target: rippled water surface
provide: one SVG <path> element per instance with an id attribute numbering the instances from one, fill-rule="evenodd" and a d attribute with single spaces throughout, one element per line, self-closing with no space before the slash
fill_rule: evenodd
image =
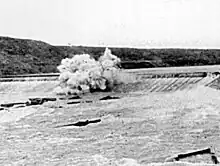
<path id="1" fill-rule="evenodd" d="M 55 102 L 49 102 L 39 106 L 35 106 L 20 108 L 10 108 L 9 110 L 0 112 L 0 161 L 1 165 L 5 165 L 9 164 L 16 165 L 78 165 L 80 166 L 89 165 L 146 165 L 150 163 L 157 163 L 164 162 L 165 159 L 175 154 L 209 146 L 214 147 L 216 154 L 220 156 L 220 132 L 219 128 L 220 116 L 220 92 L 216 90 L 202 86 L 189 90 L 185 90 L 166 93 L 150 93 L 144 91 L 144 85 L 137 84 L 135 85 L 126 85 L 131 89 L 126 92 L 104 93 L 96 93 L 84 96 L 83 99 L 94 101 L 91 103 L 85 103 L 69 105 L 67 100 L 59 100 Z M 20 93 L 0 93 L 1 103 L 10 101 L 25 100 L 30 96 L 55 96 L 51 91 L 56 84 L 43 83 L 35 85 L 29 84 L 27 89 L 25 84 L 17 86 L 17 91 L 13 90 L 13 86 L 0 85 L 1 92 L 11 91 Z M 87 125 L 82 127 L 56 127 L 85 120 L 86 120 L 101 119 L 101 122 Z M 182 160 L 189 162 L 197 162 L 212 163 L 209 156 L 197 157 Z M 99 101 L 100 98 L 107 95 L 119 96 L 120 99 L 105 101 Z M 179 163 L 179 165 L 188 165 L 185 163 Z"/>

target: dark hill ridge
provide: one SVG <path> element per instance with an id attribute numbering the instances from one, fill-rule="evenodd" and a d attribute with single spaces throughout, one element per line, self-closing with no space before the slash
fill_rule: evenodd
<path id="1" fill-rule="evenodd" d="M 0 37 L 0 75 L 23 74 L 42 73 L 46 73 L 57 72 L 56 68 L 60 63 L 63 58 L 68 57 L 74 54 L 78 54 L 87 53 L 93 56 L 97 59 L 104 52 L 105 48 L 101 47 L 66 46 L 54 46 L 41 41 L 30 40 L 26 39 L 18 39 L 6 37 Z M 124 61 L 133 61 L 148 60 L 154 65 L 143 64 L 138 67 L 151 67 L 155 66 L 160 67 L 183 66 L 210 65 L 216 64 L 220 64 L 220 49 L 146 49 L 124 48 L 111 48 L 112 52 L 119 57 Z M 129 67 L 135 67 L 134 65 Z"/>
<path id="2" fill-rule="evenodd" d="M 55 72 L 57 64 L 59 64 L 61 59 L 65 57 L 64 52 L 58 47 L 56 47 L 40 41 L 17 39 L 5 37 L 0 37 L 0 71 L 3 75 L 12 74 L 17 74 L 36 73 L 40 73 Z"/>

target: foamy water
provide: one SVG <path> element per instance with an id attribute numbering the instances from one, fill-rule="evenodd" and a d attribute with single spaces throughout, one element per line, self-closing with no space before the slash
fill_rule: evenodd
<path id="1" fill-rule="evenodd" d="M 196 128 L 195 123 L 199 125 L 203 124 L 207 121 L 209 116 L 220 117 L 220 92 L 214 89 L 206 87 L 200 86 L 196 88 L 191 90 L 178 91 L 171 93 L 154 93 L 132 98 L 127 97 L 116 103 L 107 105 L 105 108 L 107 112 L 114 109 L 118 106 L 122 109 L 128 108 L 132 109 L 132 107 L 137 110 L 140 110 L 131 118 L 122 118 L 125 123 L 134 123 L 138 121 L 141 121 L 141 117 L 145 117 L 148 116 L 154 118 L 159 122 L 165 121 L 170 119 L 170 115 L 174 113 L 175 115 L 175 110 L 196 110 L 194 111 L 190 111 L 181 117 L 180 123 L 182 127 L 191 128 L 191 129 Z M 118 159 L 106 157 L 100 154 L 94 155 L 85 162 L 89 165 L 106 166 L 110 165 L 117 166 L 163 166 L 201 166 L 212 165 L 210 161 L 198 163 L 181 162 L 169 163 L 163 163 L 159 162 L 153 163 L 148 163 L 144 162 L 144 158 L 148 156 L 148 149 L 146 149 L 146 152 L 142 151 L 145 156 L 139 156 L 139 159 L 129 158 L 122 158 Z M 109 119 L 109 121 L 118 121 L 114 117 L 110 116 L 105 119 L 107 124 Z M 152 107 L 152 109 L 148 109 L 148 111 L 143 111 L 146 107 Z M 198 130 L 192 130 L 192 132 L 201 132 Z M 140 139 L 142 137 L 135 137 L 134 139 Z M 85 165 L 80 163 L 82 162 L 79 161 L 78 165 Z M 153 140 L 157 142 L 157 140 L 152 137 Z M 143 138 L 145 141 L 147 137 Z M 143 150 L 145 150 L 144 146 Z"/>
<path id="2" fill-rule="evenodd" d="M 87 160 L 90 162 L 86 162 L 82 164 L 77 164 L 75 165 L 82 166 L 86 165 L 91 166 L 216 166 L 213 164 L 201 163 L 197 163 L 181 162 L 161 163 L 155 163 L 143 164 L 139 164 L 136 160 L 129 158 L 124 158 L 117 160 L 113 159 L 109 159 L 101 155 L 97 154 L 98 155 L 94 155 L 89 159 Z M 80 158 L 78 162 L 82 162 L 80 160 Z"/>
<path id="3" fill-rule="evenodd" d="M 44 164 L 49 165 L 57 162 L 61 165 L 92 166 L 158 166 L 163 165 L 170 166 L 177 165 L 181 166 L 198 165 L 209 165 L 207 164 L 195 164 L 183 162 L 171 163 L 162 163 L 166 157 L 182 152 L 209 145 L 214 145 L 218 151 L 219 145 L 217 142 L 219 134 L 218 125 L 220 118 L 220 91 L 207 87 L 199 86 L 189 90 L 180 90 L 170 93 L 150 93 L 144 90 L 137 92 L 131 91 L 118 100 L 87 104 L 76 105 L 67 107 L 63 104 L 63 109 L 57 110 L 49 108 L 52 103 L 43 105 L 37 112 L 34 108 L 29 107 L 26 109 L 12 109 L 6 114 L 1 114 L 0 121 L 5 122 L 6 116 L 11 116 L 10 120 L 19 123 L 26 123 L 32 127 L 37 129 L 39 125 L 42 125 L 40 130 L 44 131 L 46 135 L 41 143 L 41 138 L 31 139 L 34 143 L 35 148 L 30 151 L 25 152 L 25 145 L 30 148 L 32 143 L 29 140 L 19 146 L 19 142 L 10 142 L 10 147 L 15 143 L 14 148 L 22 149 L 25 153 L 29 153 L 28 159 L 12 162 L 18 165 L 26 162 L 30 159 L 34 160 L 36 155 L 46 153 L 41 159 Z M 5 97 L 5 101 L 11 101 L 12 97 L 16 101 L 22 99 L 22 94 L 33 95 L 45 95 L 50 94 L 52 86 L 46 83 L 35 84 L 27 86 L 23 83 L 19 83 L 22 85 L 17 87 L 17 91 L 22 91 L 16 96 L 12 93 L 6 93 L 10 88 L 3 87 L 5 93 L 0 95 Z M 53 122 L 64 124 L 67 121 L 77 121 L 79 118 L 101 117 L 102 123 L 91 125 L 82 129 L 74 128 L 69 128 L 57 131 L 51 129 Z M 46 147 L 43 151 L 31 152 L 36 149 L 40 149 L 43 145 Z M 51 147 L 59 150 L 56 155 L 52 152 Z M 212 137 L 206 142 L 199 137 Z M 55 158 L 59 154 L 63 154 L 63 160 Z M 17 154 L 10 153 L 15 159 Z M 50 130 L 53 130 L 52 135 L 48 134 Z M 6 152 L 8 148 L 2 147 Z M 71 152 L 71 155 L 64 153 Z M 0 153 L 3 157 L 5 153 Z M 51 126 L 45 126 L 49 123 Z M 123 145 L 124 149 L 119 146 Z M 75 157 L 68 158 L 72 155 Z M 14 134 L 20 133 L 16 131 Z M 55 159 L 51 159 L 52 155 Z M 22 134 L 25 134 L 25 129 Z M 45 159 L 47 155 L 49 158 Z"/>

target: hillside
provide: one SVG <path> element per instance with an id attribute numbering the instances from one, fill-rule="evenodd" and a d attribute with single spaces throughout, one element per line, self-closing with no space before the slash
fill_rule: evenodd
<path id="1" fill-rule="evenodd" d="M 57 47 L 48 44 L 40 41 L 28 40 L 20 39 L 16 39 L 5 37 L 0 37 L 0 71 L 3 75 L 12 74 L 17 74 L 36 73 L 40 73 L 55 72 L 57 64 L 59 64 L 61 59 L 65 56 L 63 51 Z"/>
<path id="2" fill-rule="evenodd" d="M 0 75 L 24 74 L 41 73 L 46 73 L 57 72 L 57 66 L 63 58 L 76 54 L 86 53 L 90 54 L 97 59 L 103 53 L 105 48 L 99 47 L 67 46 L 54 46 L 44 42 L 40 41 L 22 39 L 18 39 L 6 37 L 0 37 Z M 209 50 L 197 49 L 146 49 L 124 48 L 111 48 L 112 53 L 116 55 L 122 59 L 122 61 L 126 61 L 149 60 L 153 65 L 139 63 L 139 67 L 154 67 L 152 66 L 160 67 L 183 66 L 210 65 L 216 64 L 220 64 L 220 50 L 214 49 Z M 136 66 L 129 66 L 124 68 L 132 68 Z"/>

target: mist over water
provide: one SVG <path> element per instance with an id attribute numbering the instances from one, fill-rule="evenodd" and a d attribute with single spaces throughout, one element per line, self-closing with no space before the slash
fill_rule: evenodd
<path id="1" fill-rule="evenodd" d="M 103 56 L 100 57 L 98 61 L 97 61 L 91 56 L 87 54 L 77 55 L 75 55 L 71 58 L 67 58 L 62 60 L 60 66 L 58 66 L 58 69 L 61 73 L 59 77 L 60 85 L 55 91 L 59 94 L 73 94 L 84 93 L 92 91 L 101 90 L 108 90 L 112 89 L 114 85 L 122 81 L 122 80 L 118 79 L 120 78 L 119 74 L 120 72 L 119 65 L 121 61 L 118 57 L 112 54 L 110 50 L 107 47 L 103 55 Z"/>

